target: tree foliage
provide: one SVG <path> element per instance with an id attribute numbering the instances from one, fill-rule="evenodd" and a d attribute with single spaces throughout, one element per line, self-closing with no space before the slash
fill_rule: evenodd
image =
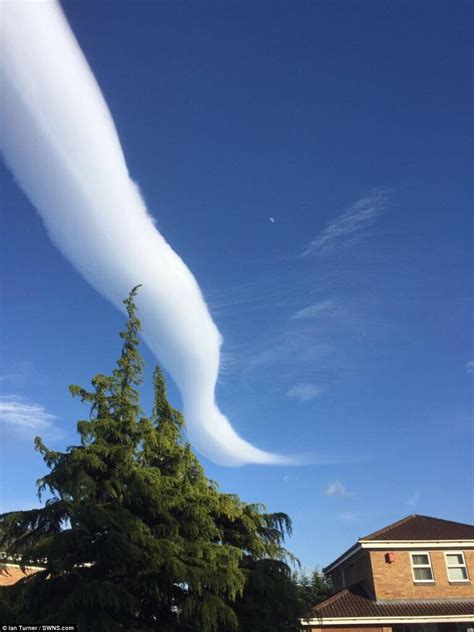
<path id="1" fill-rule="evenodd" d="M 138 350 L 140 323 L 136 313 L 136 287 L 124 302 L 129 316 L 120 335 L 123 341 L 121 355 L 111 375 L 97 374 L 91 381 L 91 390 L 71 385 L 70 392 L 90 408 L 90 417 L 76 423 L 81 442 L 62 451 L 49 450 L 38 436 L 35 440 L 36 449 L 41 453 L 50 472 L 37 482 L 39 494 L 46 492 L 49 497 L 42 508 L 0 515 L 0 561 L 14 560 L 23 567 L 39 566 L 45 569 L 0 592 L 4 611 L 17 614 L 24 623 L 78 624 L 81 631 L 102 632 L 139 631 L 181 632 L 189 629 L 198 632 L 273 630 L 296 618 L 297 598 L 283 542 L 292 525 L 285 513 L 268 514 L 262 506 L 242 502 L 236 495 L 222 493 L 205 475 L 202 466 L 183 437 L 184 419 L 168 402 L 164 377 L 158 366 L 153 373 L 154 403 L 151 415 L 147 417 L 140 408 L 138 387 L 142 381 L 143 363 Z"/>
<path id="2" fill-rule="evenodd" d="M 299 617 L 304 618 L 308 618 L 312 607 L 324 600 L 332 594 L 332 584 L 331 579 L 323 574 L 321 570 L 315 569 L 310 574 L 300 573 L 295 573 L 293 579 L 296 586 L 299 604 Z"/>

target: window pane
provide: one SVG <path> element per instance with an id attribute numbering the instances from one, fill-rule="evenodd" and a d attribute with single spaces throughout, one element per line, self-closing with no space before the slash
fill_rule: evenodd
<path id="1" fill-rule="evenodd" d="M 428 554 L 414 554 L 412 557 L 414 566 L 415 565 L 429 565 L 429 558 Z"/>
<path id="2" fill-rule="evenodd" d="M 455 581 L 468 579 L 467 578 L 467 573 L 465 568 L 463 567 L 459 567 L 457 568 L 452 568 L 448 569 L 448 576 L 451 581 Z"/>
<path id="3" fill-rule="evenodd" d="M 449 566 L 454 565 L 464 565 L 463 562 L 463 558 L 462 554 L 447 554 L 447 562 Z"/>
<path id="4" fill-rule="evenodd" d="M 431 568 L 415 568 L 414 571 L 414 576 L 416 580 L 432 580 L 433 578 L 431 570 Z"/>

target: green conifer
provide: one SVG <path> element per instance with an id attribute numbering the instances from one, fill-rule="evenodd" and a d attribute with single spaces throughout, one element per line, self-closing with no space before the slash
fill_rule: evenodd
<path id="1" fill-rule="evenodd" d="M 81 632 L 149 631 L 174 632 L 189 630 L 204 632 L 265 629 L 250 625 L 251 616 L 259 617 L 259 608 L 251 604 L 274 595 L 281 611 L 281 579 L 289 576 L 282 540 L 292 527 L 286 514 L 266 514 L 261 506 L 243 503 L 237 496 L 222 493 L 204 474 L 203 468 L 182 435 L 185 420 L 168 402 L 164 377 L 158 366 L 153 373 L 154 403 L 151 417 L 146 417 L 140 409 L 138 387 L 142 379 L 143 363 L 138 350 L 140 325 L 135 304 L 136 287 L 124 302 L 129 315 L 122 333 L 122 354 L 112 375 L 95 375 L 91 390 L 70 386 L 71 394 L 90 406 L 90 418 L 77 423 L 80 445 L 71 446 L 64 452 L 49 450 L 37 436 L 34 443 L 51 471 L 38 481 L 39 494 L 47 491 L 50 497 L 41 509 L 11 512 L 0 516 L 0 562 L 15 560 L 24 568 L 36 565 L 44 569 L 8 589 L 0 589 L 0 607 L 25 623 L 78 624 Z"/>

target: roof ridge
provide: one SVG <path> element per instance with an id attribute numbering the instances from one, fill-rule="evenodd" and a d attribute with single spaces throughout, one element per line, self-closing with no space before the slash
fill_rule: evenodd
<path id="1" fill-rule="evenodd" d="M 369 597 L 367 586 L 363 580 L 359 580 L 353 584 L 340 590 L 334 594 L 325 599 L 321 602 L 315 605 L 311 610 L 316 612 L 320 606 L 326 606 L 348 595 L 358 597 L 369 601 L 373 601 L 370 595 Z M 362 588 L 365 594 L 365 595 L 354 593 L 354 589 L 358 588 Z"/>
<path id="2" fill-rule="evenodd" d="M 350 592 L 348 588 L 346 587 L 325 599 L 317 604 L 310 609 L 313 611 L 317 611 L 320 606 L 325 606 L 332 603 L 337 600 L 341 597 Z"/>
<path id="3" fill-rule="evenodd" d="M 470 527 L 474 526 L 472 524 L 451 520 L 444 518 L 442 518 L 431 516 L 420 514 L 414 514 L 410 517 L 425 518 L 436 521 L 441 522 L 443 522 L 456 525 L 461 525 Z"/>
<path id="4" fill-rule="evenodd" d="M 437 523 L 442 523 L 449 525 L 467 527 L 472 527 L 473 525 L 456 521 L 436 517 L 422 514 L 411 514 L 403 518 L 384 527 L 365 536 L 359 538 L 358 542 L 369 540 L 376 539 L 383 535 L 383 534 L 411 521 L 415 521 L 420 519 Z"/>
<path id="5" fill-rule="evenodd" d="M 427 516 L 421 516 L 418 514 L 411 514 L 407 516 L 384 527 L 380 529 L 358 539 L 359 542 L 365 540 L 372 538 L 381 534 L 392 528 L 400 525 L 404 523 L 410 519 L 417 517 L 429 517 Z"/>

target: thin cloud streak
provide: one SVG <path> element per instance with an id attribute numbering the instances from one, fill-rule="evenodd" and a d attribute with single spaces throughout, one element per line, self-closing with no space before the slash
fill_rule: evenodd
<path id="1" fill-rule="evenodd" d="M 313 254 L 326 252 L 336 246 L 341 240 L 360 236 L 374 221 L 383 211 L 386 207 L 388 198 L 388 190 L 383 188 L 377 188 L 372 190 L 369 194 L 352 204 L 337 218 L 333 222 L 329 223 L 317 237 L 311 241 L 301 253 L 299 257 L 303 258 Z"/>
<path id="2" fill-rule="evenodd" d="M 292 386 L 287 392 L 287 396 L 302 402 L 310 401 L 315 398 L 322 393 L 322 388 L 310 383 L 297 383 Z"/>
<path id="3" fill-rule="evenodd" d="M 334 307 L 335 303 L 333 299 L 328 299 L 321 301 L 317 302 L 307 307 L 303 308 L 292 314 L 290 318 L 294 320 L 309 319 L 315 318 L 323 312 L 329 310 Z"/>
<path id="4" fill-rule="evenodd" d="M 39 212 L 51 239 L 64 255 L 93 287 L 119 309 L 123 309 L 122 300 L 134 285 L 143 284 L 137 300 L 145 340 L 180 388 L 190 438 L 196 448 L 213 461 L 225 465 L 287 463 L 295 460 L 260 450 L 241 438 L 218 408 L 214 396 L 222 338 L 212 319 L 194 276 L 157 230 L 135 183 L 131 180 L 114 123 L 103 96 L 58 3 L 49 1 L 38 3 L 2 3 L 1 94 L 0 140 L 5 161 L 22 189 Z"/>
<path id="5" fill-rule="evenodd" d="M 47 431 L 51 429 L 57 416 L 47 412 L 43 405 L 36 403 L 32 403 L 17 395 L 13 394 L 2 394 L 0 397 L 0 422 L 18 430 L 35 432 L 40 431 Z"/>

